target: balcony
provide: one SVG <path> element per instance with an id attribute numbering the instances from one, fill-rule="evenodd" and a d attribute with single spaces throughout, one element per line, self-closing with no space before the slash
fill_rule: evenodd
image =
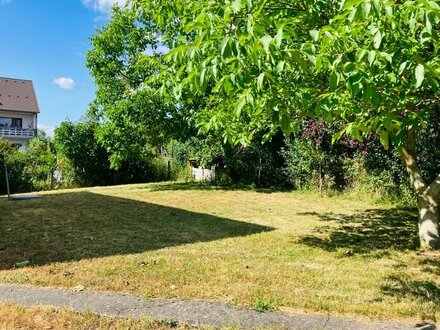
<path id="1" fill-rule="evenodd" d="M 35 136 L 37 130 L 33 129 L 12 128 L 10 128 L 0 127 L 0 137 L 9 138 L 31 138 Z"/>

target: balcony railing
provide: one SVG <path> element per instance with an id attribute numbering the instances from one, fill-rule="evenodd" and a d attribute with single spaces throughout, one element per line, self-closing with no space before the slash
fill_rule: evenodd
<path id="1" fill-rule="evenodd" d="M 15 137 L 24 138 L 31 138 L 35 136 L 35 134 L 36 130 L 34 129 L 11 128 L 0 127 L 0 136 L 2 137 L 11 138 Z"/>

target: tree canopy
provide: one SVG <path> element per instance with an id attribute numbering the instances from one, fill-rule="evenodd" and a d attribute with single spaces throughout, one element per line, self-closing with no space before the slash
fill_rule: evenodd
<path id="1" fill-rule="evenodd" d="M 97 31 L 96 35 L 91 38 L 92 48 L 87 54 L 86 64 L 97 85 L 96 97 L 89 110 L 88 116 L 91 121 L 100 122 L 96 134 L 99 142 L 110 152 L 112 165 L 118 167 L 122 161 L 142 152 L 146 144 L 153 145 L 159 145 L 170 137 L 179 134 L 186 130 L 187 125 L 182 119 L 182 112 L 177 104 L 172 100 L 153 92 L 159 86 L 155 84 L 144 85 L 145 80 L 160 71 L 166 68 L 161 53 L 156 51 L 159 44 L 157 29 L 153 23 L 130 10 L 122 10 L 116 7 L 113 11 L 112 19 L 107 26 Z"/>
<path id="2" fill-rule="evenodd" d="M 162 82 L 162 96 L 167 90 L 179 99 L 207 96 L 206 109 L 197 115 L 199 125 L 205 129 L 220 129 L 228 141 L 247 143 L 255 133 L 265 129 L 272 133 L 279 127 L 287 134 L 297 127 L 297 121 L 304 116 L 318 117 L 333 122 L 337 119 L 344 125 L 340 135 L 347 133 L 359 139 L 370 132 L 379 133 L 383 146 L 388 147 L 390 140 L 399 147 L 408 127 L 416 128 L 424 122 L 432 104 L 438 100 L 438 85 L 440 70 L 438 56 L 438 25 L 440 14 L 438 1 L 360 0 L 338 1 L 314 0 L 291 2 L 265 0 L 255 1 L 146 1 L 132 0 L 133 7 L 154 22 L 170 52 L 164 57 L 168 65 L 149 81 Z"/>

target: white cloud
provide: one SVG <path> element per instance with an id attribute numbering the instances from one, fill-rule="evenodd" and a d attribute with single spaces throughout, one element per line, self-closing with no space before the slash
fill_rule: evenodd
<path id="1" fill-rule="evenodd" d="M 57 85 L 59 87 L 63 89 L 67 89 L 71 90 L 75 88 L 76 85 L 74 80 L 71 78 L 61 77 L 53 80 L 53 83 Z"/>
<path id="2" fill-rule="evenodd" d="M 93 10 L 105 13 L 109 13 L 112 6 L 116 4 L 119 6 L 124 6 L 127 2 L 127 0 L 82 0 L 83 4 L 88 7 L 93 9 Z"/>

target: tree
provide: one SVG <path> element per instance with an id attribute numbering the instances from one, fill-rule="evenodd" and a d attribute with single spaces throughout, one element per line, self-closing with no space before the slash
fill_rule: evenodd
<path id="1" fill-rule="evenodd" d="M 183 110 L 184 104 L 176 104 L 173 99 L 161 96 L 154 92 L 160 85 L 152 83 L 144 84 L 146 80 L 165 68 L 162 54 L 159 48 L 160 44 L 159 31 L 154 23 L 130 9 L 123 10 L 115 6 L 112 13 L 112 20 L 91 38 L 92 48 L 87 54 L 86 66 L 88 67 L 97 87 L 96 97 L 89 110 L 88 115 L 97 123 L 96 130 L 97 141 L 109 152 L 112 167 L 119 168 L 124 160 L 132 159 L 144 151 L 146 145 L 159 146 L 166 144 L 171 138 L 178 138 L 186 133 L 188 129 L 188 125 L 184 116 L 187 112 Z M 186 108 L 190 107 L 185 103 Z"/>
<path id="2" fill-rule="evenodd" d="M 335 141 L 346 133 L 359 140 L 371 133 L 376 133 L 385 148 L 393 146 L 399 149 L 418 197 L 420 242 L 423 248 L 440 248 L 440 235 L 436 210 L 440 199 L 440 175 L 430 184 L 423 178 L 416 159 L 417 132 L 425 123 L 439 97 L 440 60 L 438 56 L 440 8 L 437 1 L 385 0 L 306 0 L 297 2 L 273 0 L 220 1 L 200 0 L 131 0 L 133 7 L 143 19 L 153 23 L 170 51 L 165 58 L 166 63 L 150 82 L 162 82 L 163 86 L 157 89 L 162 95 L 174 95 L 180 103 L 204 97 L 207 104 L 192 115 L 202 131 L 221 131 L 225 140 L 243 144 L 249 143 L 254 135 L 263 131 L 267 139 L 281 128 L 286 135 L 290 134 L 304 117 L 319 118 L 332 123 L 337 122 L 343 129 L 334 136 Z"/>
<path id="3" fill-rule="evenodd" d="M 9 182 L 11 193 L 15 193 L 32 191 L 31 179 L 28 174 L 25 170 L 27 164 L 27 160 L 24 154 L 16 148 L 13 147 L 11 142 L 3 138 L 0 138 L 0 186 L 1 192 L 6 193 L 6 179 L 4 169 L 4 165 L 6 165 L 8 170 L 8 174 Z"/>
<path id="4" fill-rule="evenodd" d="M 81 186 L 106 185 L 136 183 L 155 181 L 160 181 L 166 179 L 167 171 L 166 164 L 157 159 L 151 147 L 143 144 L 143 148 L 139 148 L 137 153 L 121 160 L 117 169 L 111 166 L 109 159 L 111 155 L 101 144 L 96 137 L 98 124 L 92 121 L 88 121 L 73 123 L 65 120 L 55 131 L 55 144 L 59 156 L 58 161 L 65 167 L 61 170 L 67 169 L 69 173 L 69 180 Z"/>
<path id="5" fill-rule="evenodd" d="M 34 188 L 38 190 L 53 189 L 54 181 L 54 173 L 57 168 L 57 160 L 53 138 L 47 137 L 44 131 L 38 131 L 37 136 L 28 141 L 23 152 L 26 164 L 24 170 L 29 177 Z"/>
<path id="6" fill-rule="evenodd" d="M 345 2 L 340 14 L 334 18 L 331 24 L 312 32 L 318 50 L 315 58 L 317 70 L 329 74 L 329 87 L 326 92 L 321 94 L 320 100 L 327 104 L 330 115 L 346 123 L 344 128 L 335 138 L 347 133 L 360 140 L 370 132 L 376 133 L 384 147 L 388 148 L 391 144 L 398 148 L 409 175 L 412 186 L 417 194 L 419 213 L 419 232 L 422 248 L 440 248 L 439 222 L 437 208 L 440 201 L 440 173 L 430 183 L 423 177 L 416 156 L 416 148 L 417 136 L 434 111 L 439 98 L 440 63 L 438 59 L 440 7 L 437 1 L 375 1 L 349 1 Z"/>
<path id="7" fill-rule="evenodd" d="M 104 185 L 110 183 L 112 177 L 109 168 L 108 154 L 104 148 L 98 144 L 95 138 L 95 134 L 96 124 L 90 122 L 76 123 L 65 121 L 55 130 L 55 142 L 57 151 L 61 160 L 62 158 L 65 164 L 66 160 L 72 168 L 75 178 L 74 180 L 81 186 Z"/>

